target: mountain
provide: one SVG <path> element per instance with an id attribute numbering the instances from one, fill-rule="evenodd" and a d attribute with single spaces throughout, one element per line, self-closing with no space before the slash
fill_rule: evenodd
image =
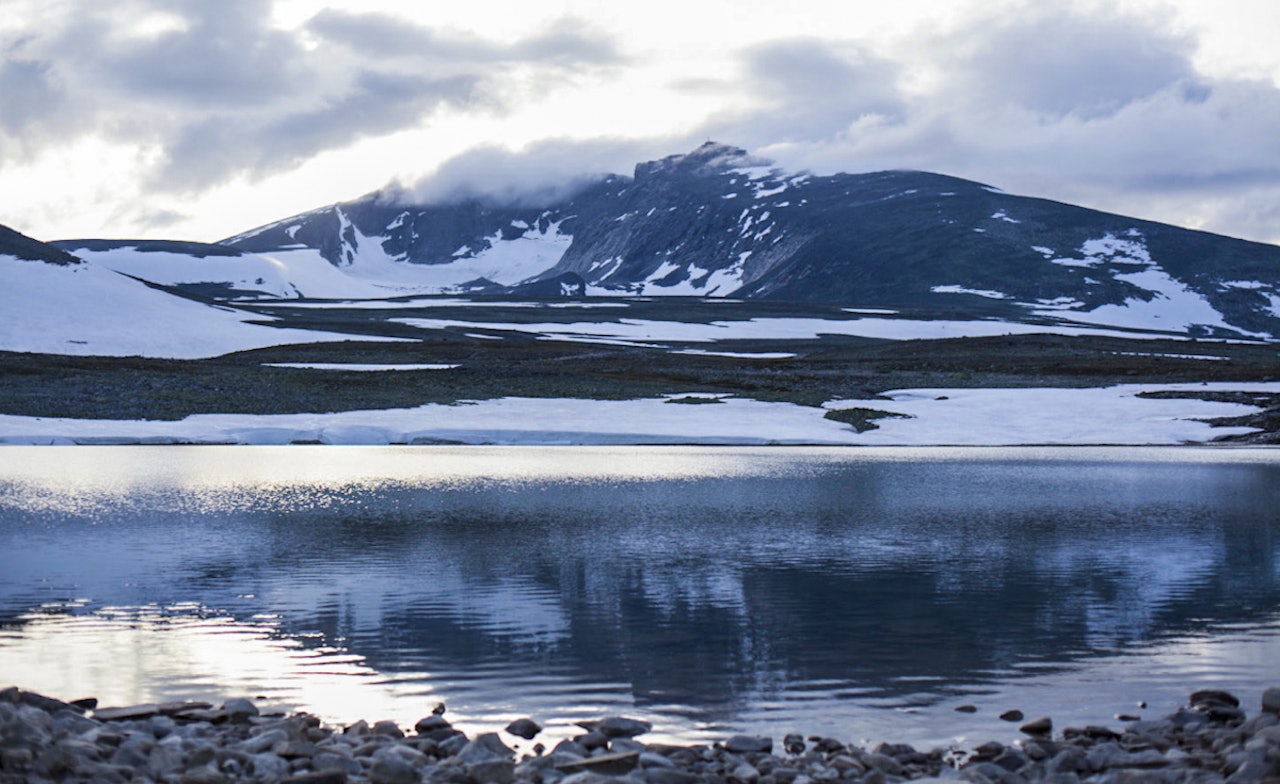
<path id="1" fill-rule="evenodd" d="M 709 142 L 689 153 L 638 164 L 632 177 L 602 176 L 564 199 L 539 205 L 509 205 L 470 199 L 448 203 L 410 204 L 400 192 L 384 191 L 291 217 L 222 241 L 221 245 L 289 264 L 324 262 L 385 291 L 545 295 L 690 295 L 982 313 L 1010 320 L 1059 321 L 1181 331 L 1201 337 L 1267 337 L 1280 334 L 1280 248 L 1004 192 L 980 183 L 927 172 L 899 171 L 822 176 L 785 172 L 730 146 Z"/>

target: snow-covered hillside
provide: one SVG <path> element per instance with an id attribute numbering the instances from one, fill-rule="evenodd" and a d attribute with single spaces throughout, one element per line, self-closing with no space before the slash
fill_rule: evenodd
<path id="1" fill-rule="evenodd" d="M 65 265 L 19 259 L 10 255 L 0 255 L 0 314 L 0 350 L 51 354 L 185 358 L 211 357 L 246 349 L 292 343 L 355 339 L 347 335 L 266 326 L 273 320 L 225 307 L 206 304 L 163 291 L 92 262 Z"/>

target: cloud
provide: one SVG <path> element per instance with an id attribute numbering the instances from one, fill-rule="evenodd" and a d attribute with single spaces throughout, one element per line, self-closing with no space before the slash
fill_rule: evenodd
<path id="1" fill-rule="evenodd" d="M 546 139 L 516 150 L 494 145 L 480 146 L 450 159 L 429 175 L 415 182 L 394 184 L 386 190 L 388 200 L 406 204 L 430 204 L 465 199 L 477 199 L 506 205 L 545 204 L 569 196 L 586 184 L 606 174 L 630 174 L 636 162 L 667 154 L 674 146 L 692 145 L 691 139 L 652 139 L 640 140 L 603 138 L 588 140 Z"/>
<path id="2" fill-rule="evenodd" d="M 323 151 L 343 148 L 358 140 L 417 127 L 439 112 L 496 112 L 519 100 L 521 80 L 540 84 L 586 69 L 605 68 L 619 59 L 610 38 L 567 20 L 513 42 L 494 42 L 463 33 L 442 32 L 380 15 L 322 11 L 298 29 L 282 29 L 273 24 L 269 0 L 122 0 L 108 4 L 55 0 L 42 7 L 40 28 L 0 43 L 0 90 L 5 106 L 0 115 L 0 155 L 13 161 L 34 156 L 78 136 L 101 135 L 121 144 L 154 151 L 145 178 L 148 188 L 178 193 L 198 192 L 239 177 L 258 179 L 290 168 Z"/>
<path id="3" fill-rule="evenodd" d="M 1167 207 L 1188 225 L 1212 225 L 1217 231 L 1280 241 L 1280 229 L 1266 224 L 1254 202 L 1276 203 L 1280 185 L 1280 90 L 1273 82 L 1210 79 L 1194 69 L 1195 40 L 1170 30 L 1160 16 L 1075 10 L 1055 4 L 1022 3 L 998 9 L 955 29 L 922 31 L 900 49 L 874 56 L 842 44 L 815 40 L 780 42 L 743 52 L 741 61 L 752 86 L 750 109 L 712 118 L 703 129 L 726 141 L 743 144 L 790 167 L 823 173 L 903 168 L 938 171 L 979 180 L 1009 190 L 1153 218 L 1152 205 Z"/>
<path id="4" fill-rule="evenodd" d="M 327 8 L 314 16 L 305 26 L 308 31 L 333 44 L 343 46 L 360 57 L 381 60 L 406 60 L 433 67 L 522 62 L 553 63 L 568 67 L 584 64 L 607 65 L 621 60 L 612 40 L 606 35 L 572 19 L 561 19 L 542 32 L 510 44 L 498 44 L 468 33 L 456 32 L 447 34 L 386 14 L 368 13 L 358 14 Z"/>
<path id="5" fill-rule="evenodd" d="M 743 54 L 742 84 L 749 85 L 750 108 L 713 116 L 702 129 L 706 135 L 753 147 L 823 139 L 840 134 L 861 122 L 899 123 L 907 107 L 900 86 L 901 66 L 852 44 L 803 38 L 776 41 L 748 48 Z M 715 86 L 693 80 L 682 85 L 688 91 L 705 92 Z"/>
<path id="6" fill-rule="evenodd" d="M 1087 15 L 1058 4 L 1023 5 L 998 16 L 985 18 L 932 42 L 931 49 L 941 53 L 937 64 L 946 70 L 948 88 L 968 100 L 1011 105 L 1054 117 L 1073 115 L 1087 119 L 1108 116 L 1130 104 L 1152 96 L 1174 84 L 1194 82 L 1195 74 L 1189 59 L 1194 53 L 1194 39 L 1165 29 L 1156 18 L 1098 10 Z"/>

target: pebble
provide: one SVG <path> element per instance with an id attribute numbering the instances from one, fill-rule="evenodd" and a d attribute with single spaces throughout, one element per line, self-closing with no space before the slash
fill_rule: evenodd
<path id="1" fill-rule="evenodd" d="M 238 782 L 313 784 L 830 784 L 1095 784 L 1261 784 L 1280 780 L 1280 688 L 1265 691 L 1258 714 L 1248 717 L 1233 694 L 1218 691 L 1194 693 L 1185 708 L 1167 717 L 1129 722 L 1122 731 L 1096 725 L 1065 729 L 1055 740 L 1048 716 L 1026 722 L 1019 730 L 1032 737 L 1013 745 L 985 743 L 972 749 L 920 751 L 907 744 L 881 743 L 870 749 L 828 737 L 787 734 L 776 757 L 772 737 L 739 734 L 712 745 L 645 744 L 633 739 L 652 730 L 650 723 L 616 716 L 582 723 L 585 734 L 559 743 L 551 753 L 517 757 L 496 732 L 468 738 L 436 713 L 417 723 L 412 735 L 388 721 L 354 723 L 345 729 L 326 727 L 310 715 L 263 716 L 249 700 L 230 700 L 224 706 L 150 705 L 95 710 L 13 688 L 0 690 L 0 784 L 53 781 L 168 782 L 175 784 L 231 784 Z M 512 736 L 527 737 L 514 729 L 536 733 L 532 720 L 519 720 L 505 728 Z"/>

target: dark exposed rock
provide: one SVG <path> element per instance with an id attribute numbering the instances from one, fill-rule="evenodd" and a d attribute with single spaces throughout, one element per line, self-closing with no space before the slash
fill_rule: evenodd
<path id="1" fill-rule="evenodd" d="M 652 727 L 650 722 L 622 717 L 608 717 L 597 721 L 590 721 L 578 722 L 578 725 L 589 731 L 599 732 L 607 738 L 622 737 L 634 737 L 651 731 Z"/>
<path id="2" fill-rule="evenodd" d="M 1022 711 L 1016 709 L 1012 709 L 1000 714 L 999 719 L 1010 722 L 1016 722 L 1024 720 L 1024 715 Z"/>
<path id="3" fill-rule="evenodd" d="M 1053 726 L 1051 718 L 1047 717 L 1040 717 L 1025 723 L 1019 727 L 1020 732 L 1033 736 L 1042 736 L 1050 734 Z"/>
<path id="4" fill-rule="evenodd" d="M 1188 703 L 1192 708 L 1223 706 L 1237 708 L 1241 702 L 1235 696 L 1227 692 L 1219 690 L 1202 690 L 1191 693 Z"/>
<path id="5" fill-rule="evenodd" d="M 581 771 L 591 771 L 597 773 L 612 775 L 620 775 L 633 769 L 639 764 L 640 752 L 624 752 L 613 754 L 606 754 L 569 762 L 556 766 L 558 770 L 568 773 L 575 773 Z"/>
<path id="6" fill-rule="evenodd" d="M 724 744 L 725 749 L 736 754 L 757 753 L 768 753 L 772 751 L 773 743 L 772 738 L 763 736 L 736 735 L 728 739 Z"/>
<path id="7" fill-rule="evenodd" d="M 805 742 L 803 736 L 795 733 L 789 733 L 784 736 L 783 741 L 783 748 L 788 754 L 797 755 L 805 752 Z"/>
<path id="8" fill-rule="evenodd" d="M 1262 696 L 1261 705 L 1262 711 L 1273 714 L 1280 714 L 1280 688 L 1270 688 L 1265 690 Z"/>
<path id="9" fill-rule="evenodd" d="M 250 700 L 243 698 L 235 698 L 227 701 L 222 708 L 228 715 L 231 720 L 236 721 L 246 721 L 251 717 L 259 715 L 259 709 Z"/>
<path id="10" fill-rule="evenodd" d="M 160 706 L 153 703 L 132 706 L 101 708 L 94 710 L 94 718 L 104 722 L 134 720 L 148 718 L 160 714 Z"/>
<path id="11" fill-rule="evenodd" d="M 505 731 L 515 736 L 530 740 L 542 731 L 542 727 L 530 718 L 520 718 L 511 722 L 505 727 Z"/>

